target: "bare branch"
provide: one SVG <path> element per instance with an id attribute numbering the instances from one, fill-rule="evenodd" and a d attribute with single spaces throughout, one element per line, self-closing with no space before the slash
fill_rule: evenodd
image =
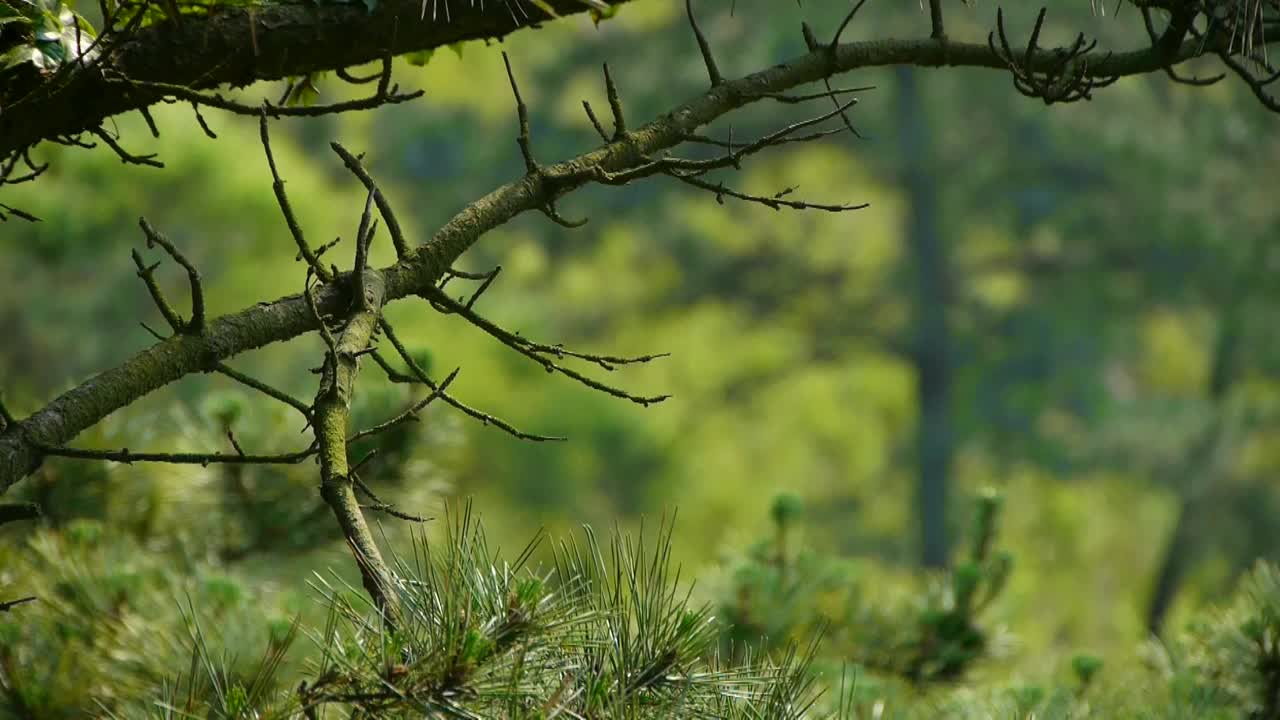
<path id="1" fill-rule="evenodd" d="M 361 164 L 359 157 L 354 155 L 340 144 L 332 141 L 331 147 L 342 159 L 347 168 L 364 184 L 371 194 L 380 214 L 387 225 L 397 256 L 402 259 L 409 254 L 409 246 L 391 206 L 373 179 Z"/>
<path id="2" fill-rule="evenodd" d="M 139 252 L 135 249 L 131 251 L 131 256 L 137 267 L 137 274 L 144 282 L 158 310 L 175 333 L 182 333 L 186 322 L 177 314 L 164 295 L 154 277 L 154 273 L 160 264 L 145 265 Z"/>
<path id="3" fill-rule="evenodd" d="M 352 477 L 355 487 L 373 501 L 374 505 L 362 505 L 361 508 L 383 513 L 408 522 L 421 523 L 429 522 L 432 518 L 414 515 L 401 511 L 393 505 L 382 500 L 377 495 L 353 470 Z"/>
<path id="4" fill-rule="evenodd" d="M 929 0 L 930 13 L 932 30 L 931 37 L 936 40 L 945 41 L 946 37 L 944 26 L 942 4 L 942 0 Z"/>
<path id="5" fill-rule="evenodd" d="M 317 449 L 314 444 L 305 449 L 291 453 L 260 455 L 209 453 L 174 453 L 136 452 L 126 448 L 118 450 L 99 450 L 40 445 L 36 446 L 39 453 L 45 456 L 60 457 L 87 460 L 110 461 L 125 464 L 144 463 L 191 464 L 206 466 L 213 464 L 296 464 L 316 454 Z"/>
<path id="6" fill-rule="evenodd" d="M 440 389 L 439 385 L 433 381 L 417 363 L 396 335 L 391 325 L 384 318 L 380 323 L 381 329 L 413 374 L 405 375 L 395 370 L 379 353 L 375 352 L 371 356 L 384 371 L 392 382 L 411 383 L 421 383 L 434 391 Z M 455 399 L 448 393 L 441 390 L 439 397 L 448 404 L 484 425 L 492 425 L 519 439 L 537 442 L 550 441 L 564 441 L 565 437 L 539 435 L 524 432 L 502 419 L 471 407 Z"/>
<path id="7" fill-rule="evenodd" d="M 389 627 L 396 628 L 400 614 L 396 582 L 381 555 L 361 511 L 353 490 L 353 480 L 347 453 L 346 429 L 359 368 L 359 358 L 368 348 L 380 321 L 385 297 L 385 286 L 381 273 L 358 267 L 360 293 L 353 301 L 352 307 L 336 343 L 329 348 L 313 407 L 313 420 L 320 467 L 320 493 L 325 502 L 332 510 L 352 550 L 361 572 L 364 587 Z"/>
<path id="8" fill-rule="evenodd" d="M 484 234 L 527 211 L 544 209 L 549 202 L 599 178 L 600 172 L 621 173 L 646 163 L 652 155 L 680 144 L 701 127 L 741 107 L 842 72 L 866 67 L 900 65 L 1008 68 L 1003 54 L 986 45 L 948 42 L 944 45 L 928 40 L 883 40 L 843 43 L 833 53 L 821 48 L 705 92 L 629 133 L 628 142 L 608 144 L 520 178 L 497 189 L 464 208 L 407 258 L 383 270 L 388 301 L 428 291 L 454 262 Z M 21 431 L 12 426 L 0 433 L 0 491 L 8 488 L 39 466 L 39 446 L 59 446 L 113 412 L 189 373 L 207 371 L 211 364 L 261 346 L 318 330 L 324 315 L 345 311 L 350 293 L 338 283 L 326 283 L 310 294 L 296 294 L 208 321 L 205 334 L 166 339 L 69 390 L 21 422 Z M 1206 53 L 1200 39 L 1186 39 L 1172 55 L 1146 47 L 1126 52 L 1089 52 L 1076 57 L 1080 76 L 1093 79 L 1149 73 Z M 29 145 L 19 133 L 8 132 L 21 114 L 9 106 L 0 121 L 0 153 Z M 1038 74 L 1058 66 L 1059 50 L 1036 53 L 1027 69 Z M 71 130 L 54 123 L 47 132 L 62 139 Z M 469 414 L 483 421 L 490 417 L 469 408 Z"/>
<path id="9" fill-rule="evenodd" d="M 187 271 L 189 280 L 192 301 L 192 317 L 191 321 L 182 325 L 181 332 L 198 333 L 204 331 L 205 319 L 205 311 L 204 296 L 199 273 L 192 263 L 169 241 L 149 224 L 145 218 L 139 218 L 139 224 L 147 238 L 148 248 L 158 244 L 179 264 Z"/>
<path id="10" fill-rule="evenodd" d="M 772 196 L 754 195 L 734 190 L 721 183 L 713 183 L 694 176 L 681 173 L 672 173 L 671 176 L 685 183 L 714 194 L 718 202 L 723 203 L 723 198 L 728 197 L 765 206 L 774 210 L 788 209 L 803 210 L 817 210 L 835 213 L 864 209 L 869 207 L 869 203 L 851 204 L 826 204 L 786 199 L 796 188 L 787 188 Z"/>
<path id="11" fill-rule="evenodd" d="M 142 90 L 159 97 L 167 97 L 243 116 L 254 116 L 265 114 L 273 118 L 290 117 L 315 117 L 374 109 L 382 106 L 402 103 L 416 99 L 424 94 L 422 90 L 406 93 L 392 92 L 384 94 L 376 93 L 368 97 L 338 103 L 303 106 L 285 106 L 264 101 L 261 105 L 255 106 L 228 100 L 217 94 L 198 91 L 185 86 L 167 83 L 108 77 L 105 81 L 109 86 L 128 87 Z"/>
<path id="12" fill-rule="evenodd" d="M 215 367 L 216 371 L 240 383 L 289 406 L 294 408 L 309 421 L 311 416 L 311 410 L 309 405 L 263 382 L 236 370 L 225 363 L 220 362 Z"/>
<path id="13" fill-rule="evenodd" d="M 544 355 L 562 356 L 570 354 L 562 349 L 530 342 L 484 318 L 466 306 L 456 302 L 443 293 L 437 290 L 428 297 L 446 308 L 449 312 L 455 313 L 515 351 L 541 365 L 548 372 L 558 372 L 590 388 L 646 406 L 668 400 L 670 395 L 648 396 L 639 396 L 590 378 L 572 369 L 555 363 Z M 644 362 L 661 356 L 653 355 L 623 361 L 628 362 Z M 574 353 L 573 357 L 584 357 L 597 362 L 604 362 L 599 357 Z"/>
<path id="14" fill-rule="evenodd" d="M 444 47 L 461 41 L 501 37 L 524 27 L 544 22 L 546 18 L 519 18 L 493 11 L 492 4 L 455 2 L 449 22 L 403 22 L 420 16 L 421 0 L 383 0 L 374 14 L 358 3 L 274 3 L 226 6 L 202 16 L 186 16 L 180 28 L 164 22 L 143 28 L 136 27 L 147 14 L 134 12 L 129 25 L 100 35 L 99 62 L 53 80 L 33 74 L 8 84 L 1 93 L 5 112 L 0 117 L 0 156 L 54 137 L 72 136 L 99 125 L 108 117 L 151 105 L 168 96 L 207 102 L 211 90 L 225 84 L 240 85 L 356 66 L 415 51 Z M 563 18 L 586 12 L 590 7 L 578 0 L 547 0 Z M 310 108 L 272 108 L 272 116 L 316 114 Z M 364 106 L 326 106 L 327 112 Z M 118 77 L 123 70 L 129 79 Z"/>
<path id="15" fill-rule="evenodd" d="M 415 403 L 403 412 L 388 420 L 354 434 L 348 438 L 348 444 L 383 432 L 410 420 L 417 421 L 419 413 L 435 400 L 443 395 L 445 391 L 459 373 L 460 367 L 451 373 L 423 399 Z"/>
<path id="16" fill-rule="evenodd" d="M 0 504 L 0 526 L 12 522 L 39 518 L 42 515 L 39 506 L 34 503 L 14 503 L 10 504 Z"/>
<path id="17" fill-rule="evenodd" d="M 37 596 L 29 596 L 13 600 L 0 602 L 0 612 L 8 612 L 17 606 L 25 603 L 37 601 Z"/>
<path id="18" fill-rule="evenodd" d="M 609 70 L 609 65 L 605 62 L 603 70 L 606 86 L 606 91 L 614 122 L 614 129 L 613 141 L 619 141 L 626 137 L 627 130 L 624 113 L 618 90 Z"/>
<path id="19" fill-rule="evenodd" d="M 89 130 L 110 147 L 125 164 L 132 164 L 145 165 L 158 168 L 163 168 L 165 164 L 154 159 L 156 155 L 152 154 L 139 156 L 128 153 L 109 133 L 100 126 Z"/>
<path id="20" fill-rule="evenodd" d="M 260 116 L 260 138 L 273 180 L 273 191 L 290 232 L 299 250 L 299 254 L 322 281 L 331 280 L 331 273 L 320 262 L 317 255 L 313 253 L 293 212 L 284 187 L 284 182 L 279 175 L 270 144 L 267 116 L 264 109 Z"/>
<path id="21" fill-rule="evenodd" d="M 522 98 L 512 67 L 508 54 L 503 50 L 502 55 L 506 71 L 516 104 L 518 123 L 518 132 L 517 141 L 528 172 L 532 174 L 539 172 L 539 166 L 532 154 L 530 136 L 530 127 L 528 109 Z"/>
<path id="22" fill-rule="evenodd" d="M 719 69 L 708 41 L 699 25 L 692 6 L 692 0 L 686 0 L 687 18 L 693 32 L 708 74 L 711 85 L 714 88 L 724 83 L 724 78 Z"/>
<path id="23" fill-rule="evenodd" d="M 583 100 L 582 103 L 589 120 L 603 141 L 610 142 L 611 138 L 606 132 L 602 124 L 590 104 L 588 100 Z"/>

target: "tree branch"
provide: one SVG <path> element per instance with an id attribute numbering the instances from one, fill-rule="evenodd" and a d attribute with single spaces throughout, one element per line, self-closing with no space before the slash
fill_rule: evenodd
<path id="1" fill-rule="evenodd" d="M 838 73 L 874 66 L 913 65 L 932 67 L 946 65 L 1006 69 L 1005 60 L 985 44 L 941 43 L 929 39 L 850 42 L 829 51 L 825 46 L 768 69 L 721 84 L 629 133 L 625 142 L 613 142 L 500 187 L 461 210 L 425 243 L 383 271 L 386 301 L 427 293 L 458 257 L 486 233 L 525 212 L 547 207 L 554 199 L 595 180 L 602 171 L 618 173 L 651 161 L 649 156 L 682 143 L 700 127 L 743 106 Z M 212 370 L 220 362 L 240 353 L 317 330 L 318 322 L 302 295 L 293 295 L 207 321 L 204 334 L 172 336 L 66 392 L 29 417 L 0 432 L 0 493 L 39 467 L 40 446 L 60 446 L 113 412 L 187 374 Z M 1162 71 L 1171 61 L 1165 52 L 1149 47 L 1127 52 L 1094 52 L 1081 56 L 1082 73 L 1091 77 L 1111 77 Z M 315 302 L 321 315 L 343 314 L 349 306 L 347 286 L 341 279 L 319 286 Z M 1177 62 L 1201 55 L 1200 42 L 1188 40 L 1172 56 Z M 1053 50 L 1047 50 L 1030 60 L 1030 70 L 1052 70 Z M 19 112 L 7 107 L 3 122 L 7 129 Z M 0 132 L 0 147 L 13 141 L 11 131 Z M 346 45 L 356 45 L 348 35 Z"/>
<path id="2" fill-rule="evenodd" d="M 332 351 L 327 353 L 321 382 L 312 408 L 321 469 L 321 496 L 333 511 L 356 558 L 366 590 L 391 628 L 399 622 L 399 604 L 395 581 L 376 544 L 363 515 L 353 489 L 353 475 L 348 464 L 346 428 L 359 367 L 359 357 L 368 347 L 378 326 L 385 295 L 381 273 L 359 268 L 363 276 L 358 284 L 362 291 Z"/>
<path id="3" fill-rule="evenodd" d="M 195 90 L 208 89 L 227 84 L 238 87 L 257 82 L 357 66 L 393 55 L 442 47 L 466 40 L 500 38 L 524 26 L 550 19 L 534 8 L 526 21 L 496 10 L 492 4 L 456 2 L 448 22 L 422 17 L 422 0 L 385 0 L 370 14 L 363 3 L 280 3 L 219 6 L 215 14 L 184 14 L 181 27 L 165 22 L 116 36 L 116 41 L 103 48 L 97 67 L 72 72 L 51 82 L 36 73 L 25 74 L 0 91 L 0 157 L 57 136 L 73 136 L 98 127 L 105 118 L 152 105 L 171 93 L 145 84 L 158 83 Z M 590 8 L 578 0 L 547 0 L 561 17 L 584 12 Z M 137 86 L 122 90 L 120 76 L 136 82 Z M 610 0 L 614 5 L 628 0 Z"/>

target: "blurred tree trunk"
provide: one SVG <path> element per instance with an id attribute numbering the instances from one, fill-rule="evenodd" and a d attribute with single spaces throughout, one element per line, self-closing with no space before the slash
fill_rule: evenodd
<path id="1" fill-rule="evenodd" d="M 1159 635 L 1182 579 L 1190 563 L 1194 547 L 1195 503 L 1208 492 L 1213 478 L 1204 475 L 1213 472 L 1212 458 L 1219 444 L 1223 429 L 1222 404 L 1230 386 L 1241 333 L 1241 291 L 1228 291 L 1233 293 L 1222 311 L 1209 381 L 1208 398 L 1213 417 L 1198 439 L 1194 442 L 1181 466 L 1185 474 L 1177 485 L 1181 494 L 1173 531 L 1161 561 L 1146 616 L 1147 629 L 1151 635 Z M 1202 487 L 1194 487 L 1198 478 Z"/>
<path id="2" fill-rule="evenodd" d="M 916 497 L 923 566 L 945 567 L 949 550 L 946 522 L 947 497 L 953 453 L 953 438 L 950 418 L 952 373 L 950 329 L 948 325 L 949 271 L 948 251 L 939 233 L 939 202 L 932 133 L 917 73 L 908 67 L 896 68 L 897 102 L 897 129 L 901 144 L 903 190 L 907 206 L 907 238 L 914 270 L 915 288 L 913 324 L 915 333 L 911 354 L 916 376 L 918 412 L 916 445 L 918 462 Z"/>

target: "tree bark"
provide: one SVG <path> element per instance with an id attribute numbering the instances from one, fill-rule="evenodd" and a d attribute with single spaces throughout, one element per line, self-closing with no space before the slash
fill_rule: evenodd
<path id="1" fill-rule="evenodd" d="M 400 612 L 395 580 L 385 562 L 365 520 L 354 493 L 347 453 L 347 423 L 359 368 L 359 354 L 368 347 L 377 326 L 385 296 L 385 289 L 381 272 L 366 270 L 361 273 L 360 296 L 353 298 L 353 309 L 344 327 L 327 354 L 313 410 L 315 433 L 318 442 L 321 471 L 321 496 L 332 509 L 352 550 L 361 573 L 363 585 L 388 626 L 394 628 L 399 624 Z"/>
<path id="2" fill-rule="evenodd" d="M 501 0 L 484 3 L 450 1 L 447 21 L 443 14 L 444 1 L 382 0 L 371 13 L 363 2 L 344 3 L 332 2 L 216 6 L 205 15 L 184 14 L 181 27 L 166 21 L 138 30 L 106 50 L 106 56 L 84 68 L 74 67 L 52 80 L 33 72 L 9 73 L 0 92 L 0 157 L 52 137 L 74 135 L 99 126 L 107 117 L 157 103 L 164 94 L 110 82 L 107 74 L 120 74 L 135 82 L 172 84 L 203 90 L 226 84 L 239 88 L 257 82 L 344 68 L 414 51 L 433 49 L 468 40 L 501 38 L 513 31 L 551 19 L 528 2 L 519 3 L 529 14 L 511 13 Z M 547 0 L 558 13 L 568 16 L 588 10 L 580 0 Z M 432 9 L 438 2 L 441 12 L 433 18 Z M 610 0 L 613 5 L 629 0 Z"/>
<path id="3" fill-rule="evenodd" d="M 430 288 L 449 265 L 484 234 L 524 212 L 546 206 L 551 201 L 599 178 L 599 171 L 615 172 L 642 167 L 651 155 L 683 143 L 692 132 L 731 111 L 795 87 L 858 68 L 901 65 L 982 67 L 1005 70 L 1004 61 L 985 44 L 948 43 L 944 46 L 931 40 L 879 40 L 841 44 L 833 54 L 823 47 L 746 77 L 724 82 L 629 133 L 627 137 L 506 184 L 461 210 L 443 227 L 405 259 L 383 270 L 389 300 L 415 295 Z M 104 371 L 63 394 L 29 416 L 0 430 L 0 494 L 35 470 L 42 460 L 42 446 L 61 446 L 112 413 L 159 388 L 192 373 L 210 371 L 219 362 L 246 351 L 316 330 L 316 322 L 298 294 L 209 320 L 201 334 L 180 334 L 143 350 L 115 368 Z M 0 133 L 0 154 L 73 129 L 57 107 L 34 101 L 25 107 L 3 107 L 0 121 L 15 125 Z M 1091 77 L 1142 74 L 1166 67 L 1168 59 L 1147 47 L 1127 52 L 1093 52 L 1082 70 Z M 337 304 L 346 295 L 339 282 L 320 290 L 319 306 L 324 314 L 340 309 Z M 1205 49 L 1191 41 L 1184 43 L 1178 59 L 1198 57 Z M 75 102 L 102 108 L 95 92 Z M 146 106 L 148 99 L 135 97 L 125 110 Z M 1033 65 L 1051 65 L 1051 59 L 1035 59 Z M 65 98 L 75 97 L 74 88 L 67 86 Z M 29 119 L 19 127 L 16 117 Z"/>
<path id="4" fill-rule="evenodd" d="M 1221 417 L 1222 405 L 1232 382 L 1241 333 L 1240 293 L 1235 292 L 1223 311 L 1209 379 L 1208 397 L 1214 417 L 1189 450 L 1177 476 L 1180 497 L 1173 530 L 1161 560 L 1146 615 L 1146 627 L 1151 635 L 1160 636 L 1166 618 L 1191 559 L 1196 502 L 1209 490 L 1212 480 L 1212 459 L 1221 439 L 1223 422 Z M 1203 475 L 1201 488 L 1190 487 L 1199 475 Z"/>
<path id="5" fill-rule="evenodd" d="M 907 239 L 915 269 L 914 325 L 915 335 L 911 356 L 915 367 L 918 410 L 916 437 L 918 464 L 916 498 L 922 564 L 933 569 L 947 566 L 950 544 L 946 525 L 947 505 L 953 450 L 953 437 L 950 417 L 952 374 L 950 329 L 947 314 L 950 281 L 947 247 L 940 234 L 938 189 L 934 166 L 932 133 L 918 79 L 913 69 L 903 67 L 896 71 L 898 125 L 904 173 L 904 192 L 908 206 Z"/>
<path id="6" fill-rule="evenodd" d="M 45 140 L 75 135 L 99 127 L 107 117 L 149 106 L 163 99 L 164 93 L 111 82 L 106 75 L 114 73 L 138 82 L 177 85 L 201 91 L 226 84 L 238 88 L 256 82 L 354 66 L 405 53 L 433 49 L 467 40 L 500 38 L 522 27 L 536 26 L 537 20 L 518 16 L 518 21 L 498 3 L 452 2 L 449 21 L 423 14 L 422 0 L 383 0 L 372 13 L 361 3 L 339 3 L 220 6 L 206 16 L 186 15 L 180 28 L 167 21 L 143 29 L 105 49 L 105 57 L 83 68 L 77 66 L 51 80 L 35 72 L 8 72 L 0 89 L 0 159 Z M 834 55 L 811 53 L 807 61 L 778 67 L 810 76 L 805 82 L 858 67 L 910 65 L 934 67 L 963 66 L 1007 70 L 1007 63 L 985 43 L 936 42 L 930 38 L 843 43 Z M 1081 60 L 1083 74 L 1096 78 L 1149 73 L 1215 50 L 1189 39 L 1169 53 L 1151 46 L 1123 52 L 1094 51 Z M 546 0 L 563 16 L 587 10 L 580 0 Z M 1051 69 L 1057 61 L 1052 50 L 1033 57 L 1030 69 Z M 631 0 L 610 0 L 613 5 Z"/>

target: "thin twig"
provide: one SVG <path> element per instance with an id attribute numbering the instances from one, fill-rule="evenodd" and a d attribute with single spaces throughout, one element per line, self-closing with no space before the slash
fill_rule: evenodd
<path id="1" fill-rule="evenodd" d="M 719 69 L 708 41 L 697 21 L 692 5 L 692 0 L 686 0 L 686 7 L 688 20 L 693 32 L 708 74 L 711 86 L 716 87 L 724 83 L 724 79 Z"/>
<path id="2" fill-rule="evenodd" d="M 337 142 L 332 142 L 331 147 L 342 159 L 345 165 L 364 185 L 371 194 L 381 216 L 386 223 L 398 258 L 402 259 L 409 254 L 409 246 L 391 206 L 380 189 L 360 161 L 359 157 L 353 154 Z"/>
<path id="3" fill-rule="evenodd" d="M 427 376 L 395 334 L 393 328 L 385 319 L 380 319 L 380 327 L 384 334 L 411 370 L 412 375 L 406 375 L 394 369 L 379 352 L 374 352 L 371 356 L 387 375 L 392 382 L 407 383 L 421 383 L 434 390 L 439 386 Z M 451 406 L 485 425 L 492 425 L 517 438 L 536 442 L 551 441 L 565 441 L 565 437 L 537 435 L 525 432 L 497 417 L 474 408 L 459 401 L 446 392 L 442 392 L 440 398 Z"/>
<path id="4" fill-rule="evenodd" d="M 311 117 L 374 109 L 382 106 L 403 103 L 416 99 L 424 94 L 422 90 L 406 93 L 392 92 L 344 102 L 311 106 L 291 107 L 265 102 L 258 107 L 229 100 L 217 94 L 204 93 L 184 86 L 168 83 L 121 79 L 108 77 L 103 80 L 109 85 L 128 86 L 240 115 L 251 116 L 265 114 L 273 118 L 288 117 Z"/>
<path id="5" fill-rule="evenodd" d="M 186 323 L 176 312 L 163 293 L 154 277 L 154 271 L 160 266 L 158 262 L 149 266 L 144 264 L 141 254 L 134 248 L 131 252 L 131 256 L 137 267 L 137 274 L 144 282 L 158 310 L 175 333 L 182 333 Z"/>
<path id="6" fill-rule="evenodd" d="M 147 238 L 148 247 L 159 245 L 180 265 L 187 271 L 190 287 L 192 307 L 192 319 L 182 327 L 184 332 L 198 333 L 204 331 L 205 319 L 205 304 L 200 274 L 193 264 L 165 237 L 151 226 L 145 218 L 139 218 L 139 224 Z"/>
<path id="7" fill-rule="evenodd" d="M 409 420 L 416 420 L 420 412 L 435 400 L 443 395 L 448 387 L 458 375 L 460 368 L 456 368 L 425 397 L 394 417 L 388 420 L 354 434 L 347 439 L 348 444 L 353 443 L 361 439 L 378 434 Z"/>
<path id="8" fill-rule="evenodd" d="M 159 168 L 165 168 L 163 163 L 153 159 L 157 156 L 153 154 L 138 156 L 128 152 L 105 130 L 100 126 L 89 130 L 110 147 L 124 163 L 143 165 Z"/>
<path id="9" fill-rule="evenodd" d="M 604 63 L 603 70 L 605 80 L 607 97 L 614 120 L 614 131 L 613 140 L 617 141 L 626 137 L 627 127 L 618 89 L 611 75 L 608 63 Z"/>
<path id="10" fill-rule="evenodd" d="M 499 326 L 437 290 L 430 295 L 431 299 L 447 308 L 452 313 L 459 314 L 469 322 L 517 352 L 539 364 L 548 372 L 558 372 L 588 387 L 622 399 L 628 400 L 647 407 L 670 398 L 670 395 L 647 396 L 635 395 L 619 388 L 602 383 L 575 370 L 558 364 L 549 359 L 545 354 L 567 354 L 562 348 L 555 348 L 532 343 Z M 655 354 L 633 362 L 642 362 L 659 357 Z"/>
<path id="11" fill-rule="evenodd" d="M 37 601 L 37 596 L 29 596 L 13 600 L 0 602 L 0 612 L 8 612 L 17 606 L 25 603 Z"/>
<path id="12" fill-rule="evenodd" d="M 531 173 L 537 173 L 540 167 L 532 154 L 530 136 L 530 127 L 528 109 L 524 102 L 507 53 L 503 51 L 502 55 L 512 91 L 516 102 L 519 131 L 517 141 L 526 165 L 526 170 Z"/>
<path id="13" fill-rule="evenodd" d="M 321 264 L 317 256 L 312 251 L 294 214 L 286 192 L 284 183 L 277 169 L 270 143 L 267 114 L 265 108 L 260 112 L 260 136 L 273 180 L 273 190 L 282 214 L 299 250 L 299 254 L 321 280 L 326 282 L 331 279 L 331 272 Z"/>
<path id="14" fill-rule="evenodd" d="M 81 449 L 40 444 L 36 444 L 38 451 L 45 456 L 61 457 L 77 459 L 109 461 L 127 464 L 138 462 L 178 464 L 194 464 L 204 466 L 212 464 L 296 464 L 316 454 L 317 449 L 314 443 L 306 449 L 291 453 L 259 455 L 212 453 L 178 453 L 134 452 L 127 448 L 116 450 Z"/>
<path id="15" fill-rule="evenodd" d="M 292 407 L 310 421 L 311 409 L 306 403 L 257 379 L 240 372 L 220 361 L 215 367 L 216 371 L 240 383 L 274 399 Z"/>

